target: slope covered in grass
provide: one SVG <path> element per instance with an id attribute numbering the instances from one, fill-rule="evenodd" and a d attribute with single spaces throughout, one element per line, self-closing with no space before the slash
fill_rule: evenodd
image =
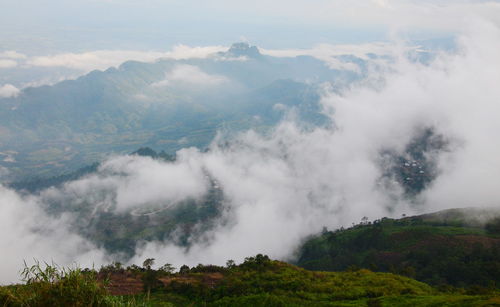
<path id="1" fill-rule="evenodd" d="M 201 265 L 191 268 L 184 266 L 177 273 L 173 273 L 171 266 L 166 265 L 157 270 L 151 269 L 152 259 L 147 260 L 144 267 L 133 266 L 125 268 L 118 264 L 103 267 L 100 271 L 74 269 L 70 270 L 60 270 L 53 266 L 46 267 L 34 266 L 25 270 L 23 276 L 26 284 L 0 287 L 0 306 L 7 306 L 494 306 L 500 303 L 500 296 L 494 291 L 481 295 L 467 295 L 462 292 L 441 292 L 426 284 L 406 277 L 390 273 L 378 273 L 363 269 L 343 272 L 312 272 L 283 262 L 270 260 L 267 256 L 259 255 L 245 259 L 244 263 L 237 265 L 228 260 L 228 266 Z"/>
<path id="2" fill-rule="evenodd" d="M 406 275 L 434 285 L 452 285 L 458 287 L 480 286 L 485 287 L 498 287 L 500 283 L 500 236 L 495 230 L 495 220 L 486 221 L 495 215 L 487 210 L 471 209 L 453 209 L 437 213 L 399 219 L 386 218 L 372 222 L 366 222 L 348 229 L 343 229 L 332 232 L 328 230 L 304 243 L 299 252 L 298 265 L 308 269 L 317 270 L 341 271 L 353 266 L 378 271 L 393 272 Z"/>

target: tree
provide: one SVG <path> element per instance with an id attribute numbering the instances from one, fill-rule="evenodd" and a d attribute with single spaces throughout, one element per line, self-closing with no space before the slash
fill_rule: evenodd
<path id="1" fill-rule="evenodd" d="M 488 222 L 485 226 L 486 231 L 491 234 L 500 234 L 500 217 L 498 217 Z"/>
<path id="2" fill-rule="evenodd" d="M 113 263 L 115 271 L 122 271 L 123 269 L 123 264 L 119 262 L 115 262 Z"/>
<path id="3" fill-rule="evenodd" d="M 236 265 L 235 266 L 235 261 L 230 259 L 231 260 L 227 260 L 226 265 L 227 268 L 230 269 L 234 268 Z"/>
<path id="4" fill-rule="evenodd" d="M 151 290 L 158 287 L 161 282 L 158 280 L 157 275 L 157 271 L 151 269 L 151 268 L 154 263 L 155 258 L 148 258 L 143 262 L 143 266 L 146 270 L 144 273 L 142 278 L 143 282 L 144 289 L 147 293 L 147 299 L 149 302 L 150 294 Z"/>
<path id="5" fill-rule="evenodd" d="M 148 270 L 151 270 L 151 268 L 154 263 L 155 259 L 153 258 L 147 258 L 143 263 L 143 267 Z"/>
<path id="6" fill-rule="evenodd" d="M 182 265 L 179 270 L 179 273 L 182 274 L 187 274 L 190 270 L 189 266 L 185 265 Z"/>
<path id="7" fill-rule="evenodd" d="M 161 271 L 163 271 L 169 274 L 172 274 L 175 270 L 176 269 L 172 264 L 168 263 L 165 264 L 161 267 L 158 269 Z"/>

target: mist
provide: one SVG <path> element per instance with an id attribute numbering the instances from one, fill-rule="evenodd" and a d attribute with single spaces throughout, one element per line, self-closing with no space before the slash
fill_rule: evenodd
<path id="1" fill-rule="evenodd" d="M 63 216 L 56 218 L 48 216 L 42 209 L 36 198 L 30 197 L 22 197 L 14 192 L 0 186 L 0 228 L 2 235 L 0 242 L 2 253 L 2 262 L 1 266 L 2 274 L 0 278 L 1 283 L 19 282 L 19 274 L 25 260 L 27 264 L 32 264 L 36 260 L 63 265 L 79 265 L 91 268 L 94 264 L 107 262 L 105 252 L 95 246 L 78 235 L 73 233 L 69 227 L 71 216 Z"/>
<path id="2" fill-rule="evenodd" d="M 134 257 L 128 262 L 140 264 L 146 258 L 156 258 L 158 264 L 171 263 L 178 267 L 183 264 L 194 265 L 200 263 L 222 264 L 230 258 L 238 262 L 248 256 L 263 253 L 278 259 L 293 259 L 295 250 L 307 236 L 317 233 L 325 226 L 332 229 L 357 223 L 365 216 L 372 220 L 387 216 L 396 217 L 450 208 L 471 207 L 499 207 L 500 193 L 496 177 L 500 174 L 499 104 L 500 90 L 500 30 L 492 24 L 479 21 L 457 39 L 457 52 L 439 54 L 429 65 L 412 61 L 403 47 L 400 55 L 384 69 L 373 70 L 366 79 L 340 91 L 333 91 L 330 84 L 324 84 L 321 103 L 332 124 L 326 127 L 312 127 L 301 122 L 291 114 L 269 133 L 263 134 L 250 130 L 231 137 L 220 133 L 206 153 L 194 148 L 180 149 L 175 162 L 165 162 L 145 157 L 131 156 L 112 157 L 101 165 L 97 173 L 35 195 L 23 196 L 5 188 L 0 189 L 4 260 L 0 265 L 2 282 L 14 281 L 24 259 L 53 260 L 61 265 L 75 263 L 98 266 L 115 258 L 90 243 L 71 229 L 71 213 L 56 217 L 49 215 L 42 209 L 48 203 L 89 205 L 91 211 L 98 207 L 117 213 L 130 212 L 145 206 L 171 207 L 186 199 L 200 199 L 209 189 L 209 178 L 213 179 L 222 192 L 224 209 L 218 225 L 200 236 L 191 237 L 189 247 L 181 247 L 172 242 L 155 241 L 139 244 Z M 435 176 L 422 192 L 409 197 L 400 183 L 383 177 L 388 170 L 380 155 L 388 151 L 403 155 L 405 148 L 422 129 L 430 129 L 446 141 L 447 146 L 442 150 L 425 152 L 426 158 L 434 163 Z"/>

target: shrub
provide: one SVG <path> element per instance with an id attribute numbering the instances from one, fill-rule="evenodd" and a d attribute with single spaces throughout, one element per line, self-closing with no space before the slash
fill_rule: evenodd
<path id="1" fill-rule="evenodd" d="M 22 277 L 27 285 L 20 285 L 3 288 L 0 293 L 0 305 L 7 306 L 111 306 L 113 305 L 109 298 L 103 285 L 98 282 L 95 270 L 84 272 L 78 268 L 61 269 L 55 265 L 50 265 L 46 264 L 43 266 L 37 262 L 32 266 L 26 266 L 22 272 Z"/>

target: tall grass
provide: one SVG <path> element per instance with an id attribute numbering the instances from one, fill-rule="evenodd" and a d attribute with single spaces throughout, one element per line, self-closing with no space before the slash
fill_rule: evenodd
<path id="1" fill-rule="evenodd" d="M 26 265 L 20 274 L 26 285 L 16 285 L 0 288 L 0 306 L 24 306 L 28 307 L 33 306 L 117 306 L 116 300 L 108 296 L 103 283 L 97 280 L 97 273 L 93 270 L 82 270 L 79 268 L 61 268 L 54 264 L 50 265 L 46 263 L 42 264 L 36 262 L 31 266 Z"/>

